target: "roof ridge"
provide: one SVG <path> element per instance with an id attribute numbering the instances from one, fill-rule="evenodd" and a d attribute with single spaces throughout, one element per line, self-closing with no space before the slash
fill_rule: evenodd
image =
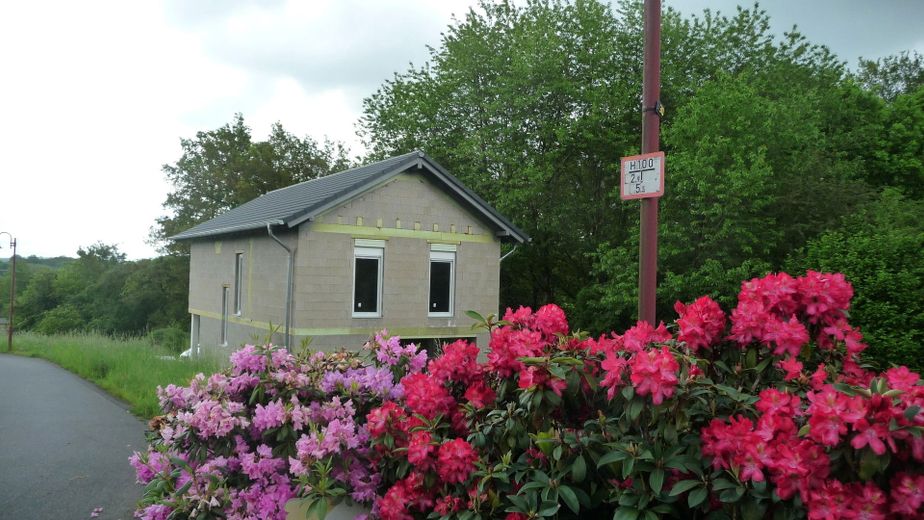
<path id="1" fill-rule="evenodd" d="M 403 158 L 412 156 L 416 154 L 422 156 L 426 155 L 422 151 L 415 149 L 414 151 L 362 165 L 354 166 L 354 167 L 325 175 L 323 175 L 294 184 L 275 189 L 260 195 L 258 198 L 274 193 L 317 181 L 321 179 L 326 179 L 352 172 L 359 169 L 369 167 L 378 164 L 397 160 Z"/>

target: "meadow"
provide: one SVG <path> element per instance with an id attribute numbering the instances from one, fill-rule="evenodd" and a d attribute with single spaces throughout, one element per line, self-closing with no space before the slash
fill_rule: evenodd
<path id="1" fill-rule="evenodd" d="M 47 335 L 26 332 L 17 334 L 14 339 L 14 354 L 46 359 L 97 385 L 108 393 L 127 402 L 132 413 L 142 418 L 148 419 L 160 413 L 156 391 L 156 387 L 170 384 L 187 385 L 194 375 L 201 372 L 208 375 L 220 370 L 221 366 L 218 360 L 205 358 L 201 359 L 179 358 L 164 348 L 152 345 L 150 341 L 140 338 L 114 338 L 98 334 L 86 333 Z"/>

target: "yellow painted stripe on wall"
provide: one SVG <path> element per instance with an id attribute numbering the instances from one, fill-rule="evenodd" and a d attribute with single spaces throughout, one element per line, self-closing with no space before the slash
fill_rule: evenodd
<path id="1" fill-rule="evenodd" d="M 476 333 L 469 327 L 417 327 L 395 328 L 388 327 L 388 332 L 393 335 L 405 337 L 474 337 Z M 291 334 L 298 336 L 362 335 L 368 336 L 380 331 L 375 327 L 354 327 L 350 328 L 291 328 Z M 270 324 L 229 315 L 228 319 L 230 323 L 245 326 L 264 331 L 271 331 Z M 189 308 L 189 313 L 220 321 L 222 317 L 220 313 Z M 284 333 L 283 323 L 274 323 L 272 328 L 277 328 L 277 333 Z"/>
<path id="2" fill-rule="evenodd" d="M 379 238 L 397 237 L 448 242 L 458 242 L 491 243 L 497 240 L 493 237 L 485 234 L 477 235 L 416 230 L 391 228 L 381 228 L 365 226 L 355 226 L 340 224 L 313 223 L 308 229 L 320 233 L 331 233 L 357 235 Z"/>

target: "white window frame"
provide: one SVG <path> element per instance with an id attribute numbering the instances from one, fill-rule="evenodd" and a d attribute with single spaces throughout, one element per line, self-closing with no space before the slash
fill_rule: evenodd
<path id="1" fill-rule="evenodd" d="M 233 293 L 234 303 L 234 315 L 239 317 L 242 315 L 243 299 L 243 286 L 244 256 L 244 252 L 237 252 L 235 255 L 235 276 Z"/>
<path id="2" fill-rule="evenodd" d="M 351 316 L 354 318 L 381 318 L 383 309 L 383 297 L 384 252 L 385 244 L 384 240 L 376 240 L 356 239 L 354 243 L 353 268 L 351 298 Z M 376 259 L 378 262 L 377 285 L 377 310 L 374 312 L 357 312 L 355 299 L 356 295 L 356 259 Z"/>
<path id="3" fill-rule="evenodd" d="M 437 244 L 433 244 L 430 251 L 428 267 L 428 286 L 427 297 L 428 317 L 454 317 L 455 284 L 456 258 L 456 250 L 455 246 Z M 434 262 L 449 263 L 450 267 L 449 290 L 449 302 L 448 311 L 444 312 L 431 312 L 431 304 L 430 295 L 432 291 L 432 266 Z"/>

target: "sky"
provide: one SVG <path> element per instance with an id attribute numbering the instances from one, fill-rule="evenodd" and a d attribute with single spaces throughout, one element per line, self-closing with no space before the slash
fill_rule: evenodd
<path id="1" fill-rule="evenodd" d="M 469 0 L 167 0 L 135 2 L 120 0 L 32 0 L 0 3 L 0 171 L 0 230 L 16 236 L 20 256 L 76 256 L 77 249 L 99 242 L 116 245 L 132 260 L 158 254 L 146 240 L 170 188 L 160 168 L 180 158 L 180 139 L 229 123 L 236 112 L 242 113 L 256 140 L 263 139 L 277 120 L 293 134 L 344 141 L 357 156 L 365 151 L 355 132 L 364 99 L 393 74 L 427 61 L 427 46 L 439 46 L 441 32 L 475 3 Z M 860 56 L 873 59 L 911 49 L 924 53 L 924 2 L 917 0 L 778 0 L 763 2 L 774 31 L 780 34 L 795 25 L 814 43 L 825 44 L 852 67 Z M 700 14 L 705 7 L 732 15 L 738 2 L 732 0 L 664 0 L 685 15 Z M 0 235 L 0 258 L 9 256 L 7 235 Z"/>

